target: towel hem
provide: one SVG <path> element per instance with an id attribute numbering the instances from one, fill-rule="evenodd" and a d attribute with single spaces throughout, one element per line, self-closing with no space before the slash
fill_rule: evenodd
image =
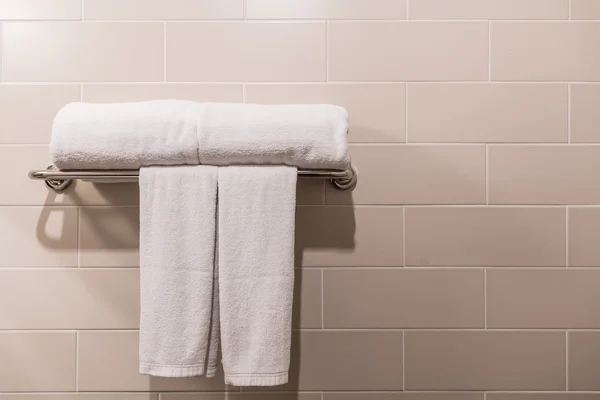
<path id="1" fill-rule="evenodd" d="M 270 374 L 225 374 L 225 383 L 234 386 L 271 386 L 282 385 L 288 382 L 288 371 Z"/>
<path id="2" fill-rule="evenodd" d="M 140 374 L 162 377 L 172 377 L 174 378 L 185 377 L 202 376 L 205 372 L 205 364 L 189 365 L 168 365 L 139 362 L 139 370 Z M 207 377 L 214 376 L 215 371 L 211 369 L 207 373 Z"/>

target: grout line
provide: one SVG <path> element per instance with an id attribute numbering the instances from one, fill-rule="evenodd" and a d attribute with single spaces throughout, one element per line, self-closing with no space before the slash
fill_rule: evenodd
<path id="1" fill-rule="evenodd" d="M 246 0 L 243 0 L 242 5 L 243 6 L 242 21 L 244 21 L 246 20 L 247 12 L 247 7 Z"/>
<path id="2" fill-rule="evenodd" d="M 403 206 L 402 211 L 403 220 L 402 223 L 402 252 L 403 254 L 402 267 L 406 267 L 406 206 Z"/>
<path id="3" fill-rule="evenodd" d="M 557 143 L 541 142 L 499 142 L 489 143 L 467 142 L 413 142 L 409 143 L 401 142 L 350 142 L 349 146 L 353 147 L 370 146 L 389 147 L 393 146 L 402 147 L 424 147 L 428 146 L 449 147 L 460 147 L 479 147 L 483 146 L 498 147 L 504 146 L 519 147 L 559 147 L 563 146 L 578 147 L 600 147 L 600 143 L 571 143 L 571 144 L 564 142 Z M 0 147 L 21 146 L 46 146 L 50 144 L 48 142 L 44 143 L 0 143 Z"/>
<path id="4" fill-rule="evenodd" d="M 76 341 L 75 362 L 75 392 L 79 392 L 79 366 L 78 362 L 79 358 L 79 331 L 76 331 Z"/>
<path id="5" fill-rule="evenodd" d="M 569 83 L 567 87 L 568 89 L 567 110 L 568 108 L 567 121 L 567 143 L 570 144 L 571 142 L 571 91 L 572 91 L 571 87 L 571 83 Z"/>
<path id="6" fill-rule="evenodd" d="M 487 392 L 484 392 L 483 395 L 484 399 L 483 397 L 483 400 L 487 400 Z"/>
<path id="7" fill-rule="evenodd" d="M 409 20 L 410 10 L 410 0 L 406 0 L 405 7 L 405 20 Z"/>
<path id="8" fill-rule="evenodd" d="M 438 204 L 415 204 L 405 205 L 406 207 L 421 208 L 470 208 L 474 209 L 489 208 L 518 209 L 536 209 L 560 208 L 564 210 L 565 204 L 494 204 L 486 205 L 481 203 L 467 204 L 451 204 L 442 203 Z M 346 208 L 365 209 L 369 208 L 396 209 L 405 207 L 401 204 L 385 203 L 387 204 L 325 204 L 298 204 L 296 208 L 313 208 L 317 207 L 338 208 L 342 209 Z M 6 204 L 0 204 L 0 208 L 40 208 L 44 207 L 49 208 L 71 208 L 78 207 L 78 204 L 64 204 L 60 203 L 52 204 L 16 204 L 8 203 Z M 101 204 L 80 204 L 81 207 L 112 208 L 126 207 L 133 208 L 137 208 L 140 206 L 133 204 L 125 205 Z M 590 208 L 595 209 L 600 208 L 600 205 L 577 205 L 576 208 Z"/>
<path id="9" fill-rule="evenodd" d="M 80 6 L 81 8 L 80 21 L 84 21 L 84 14 L 85 4 L 85 0 L 81 0 Z"/>
<path id="10" fill-rule="evenodd" d="M 536 208 L 541 209 L 553 208 L 555 209 L 560 208 L 564 210 L 565 204 L 496 204 L 485 205 L 481 203 L 465 204 L 454 204 L 440 203 L 438 204 L 415 204 L 405 205 L 406 207 L 421 208 L 466 208 L 479 209 L 483 208 L 528 209 Z M 370 208 L 396 209 L 404 207 L 402 204 L 387 203 L 383 204 L 325 204 L 298 204 L 296 208 L 313 208 L 317 207 L 338 208 L 342 209 L 347 208 L 365 209 Z M 0 204 L 0 208 L 40 208 L 44 207 L 51 208 L 73 208 L 78 206 L 78 204 L 64 204 L 60 203 L 52 204 L 15 204 L 9 203 L 7 204 Z M 86 207 L 108 208 L 106 207 L 116 208 L 121 207 L 138 208 L 140 205 L 131 204 L 127 205 L 99 204 L 80 204 L 79 206 Z M 576 208 L 591 208 L 595 209 L 600 207 L 600 205 L 577 205 Z"/>
<path id="11" fill-rule="evenodd" d="M 572 6 L 572 1 L 570 0 L 568 0 L 568 19 L 571 20 L 572 18 L 572 10 L 571 12 Z"/>
<path id="12" fill-rule="evenodd" d="M 246 84 L 244 84 L 246 83 L 242 84 L 242 103 L 245 103 L 246 101 Z"/>
<path id="13" fill-rule="evenodd" d="M 381 394 L 433 394 L 460 395 L 464 393 L 485 395 L 486 393 L 495 394 L 511 395 L 532 394 L 558 394 L 563 395 L 568 394 L 563 390 L 491 390 L 487 391 L 467 389 L 461 390 L 450 390 L 446 389 L 436 390 L 425 389 L 401 390 L 342 390 L 338 389 L 319 392 L 314 390 L 292 390 L 272 391 L 264 390 L 241 390 L 241 391 L 253 395 L 268 395 L 272 396 L 283 395 L 293 396 L 300 394 L 311 394 L 320 396 L 323 394 L 350 394 L 355 393 L 380 395 Z M 121 394 L 134 395 L 136 394 L 143 395 L 153 394 L 160 395 L 168 394 L 183 395 L 191 394 L 196 395 L 212 395 L 227 396 L 230 394 L 238 394 L 242 388 L 236 387 L 234 390 L 224 391 L 213 390 L 207 391 L 190 390 L 186 391 L 176 390 L 164 390 L 159 392 L 155 390 L 145 391 L 126 390 L 110 391 L 97 391 L 99 390 L 81 392 L 87 395 L 117 395 Z M 40 391 L 36 392 L 26 391 L 10 391 L 12 392 L 1 391 L 0 395 L 35 395 L 31 397 L 42 397 L 42 395 L 50 395 L 54 396 L 63 394 L 70 395 L 75 392 L 69 391 Z M 569 394 L 600 394 L 600 390 L 576 390 L 567 392 Z M 222 399 L 227 399 L 231 397 L 222 397 Z"/>
<path id="14" fill-rule="evenodd" d="M 518 333 L 527 332 L 531 333 L 548 332 L 557 332 L 564 333 L 565 329 L 553 328 L 494 328 L 490 329 L 478 328 L 424 328 L 420 327 L 408 328 L 382 328 L 370 327 L 368 328 L 328 328 L 324 329 L 318 328 L 293 328 L 292 331 L 297 332 L 402 332 L 405 334 L 408 332 L 487 332 L 511 332 Z M 590 332 L 596 332 L 600 333 L 600 329 L 578 330 L 577 331 Z M 121 330 L 115 329 L 114 331 L 119 331 Z M 96 332 L 96 330 L 88 330 L 91 331 Z"/>
<path id="15" fill-rule="evenodd" d="M 485 143 L 485 204 L 489 206 L 489 145 Z"/>
<path id="16" fill-rule="evenodd" d="M 0 82 L 4 82 L 4 63 L 5 59 L 4 54 L 4 49 L 0 47 L 0 55 L 1 53 L 0 60 Z M 1 24 L 0 25 L 0 42 L 3 48 L 4 44 L 4 23 L 3 23 Z"/>
<path id="17" fill-rule="evenodd" d="M 567 205 L 565 208 L 565 267 L 569 268 L 569 208 Z"/>
<path id="18" fill-rule="evenodd" d="M 402 334 L 402 389 L 404 390 L 406 389 L 405 380 L 406 371 L 405 364 L 405 337 L 406 333 L 403 329 Z"/>
<path id="19" fill-rule="evenodd" d="M 569 343 L 568 339 L 569 335 L 569 330 L 566 330 L 565 335 L 565 390 L 569 392 Z"/>
<path id="20" fill-rule="evenodd" d="M 64 18 L 49 19 L 43 18 L 17 18 L 5 21 L 10 22 L 58 22 L 81 23 L 82 21 L 88 23 L 150 23 L 165 22 L 181 24 L 189 23 L 206 24 L 231 23 L 274 24 L 311 24 L 322 23 L 328 19 L 324 18 L 226 18 L 211 19 L 195 18 L 173 19 L 175 18 L 150 19 L 86 19 Z M 458 19 L 433 19 L 423 18 L 418 19 L 414 18 L 408 19 L 393 18 L 345 19 L 333 18 L 329 19 L 337 24 L 351 23 L 358 24 L 381 23 L 396 23 L 400 24 L 413 23 L 429 23 L 436 22 L 453 23 L 468 23 L 472 24 L 492 21 L 506 23 L 567 23 L 571 21 L 567 17 L 560 19 L 492 19 L 488 18 Z M 576 21 L 596 22 L 600 21 L 600 17 L 591 19 L 579 20 Z"/>
<path id="21" fill-rule="evenodd" d="M 487 329 L 487 269 L 483 267 L 483 274 L 484 304 L 484 329 Z"/>
<path id="22" fill-rule="evenodd" d="M 324 326 L 324 270 L 325 269 L 321 268 L 321 329 L 322 329 L 326 328 Z"/>
<path id="23" fill-rule="evenodd" d="M 77 252 L 77 268 L 81 268 L 81 208 L 82 207 L 78 206 L 76 207 L 77 213 L 76 211 L 77 225 L 77 238 L 76 242 Z"/>
<path id="24" fill-rule="evenodd" d="M 166 82 L 167 80 L 167 23 L 163 21 L 163 81 Z"/>
<path id="25" fill-rule="evenodd" d="M 491 21 L 488 21 L 488 82 L 491 82 Z"/>
<path id="26" fill-rule="evenodd" d="M 221 81 L 169 81 L 168 83 L 174 85 L 240 85 L 244 83 L 249 83 L 253 85 L 263 85 L 267 86 L 286 85 L 296 85 L 298 86 L 310 84 L 331 85 L 385 85 L 402 84 L 406 82 L 424 85 L 432 84 L 447 85 L 464 85 L 469 84 L 473 85 L 490 84 L 497 85 L 501 84 L 508 85 L 550 85 L 567 84 L 571 83 L 576 84 L 586 84 L 592 86 L 600 86 L 600 81 L 578 80 L 531 80 L 523 81 L 495 80 L 491 82 L 487 80 L 477 79 L 472 80 L 389 80 L 332 80 L 328 82 L 321 80 L 287 81 L 252 81 L 254 82 L 229 80 Z M 82 81 L 30 81 L 12 80 L 3 82 L 7 85 L 20 86 L 32 85 L 37 86 L 56 86 L 78 84 Z M 94 86 L 137 85 L 164 84 L 162 80 L 146 81 L 86 81 L 85 84 Z"/>
<path id="27" fill-rule="evenodd" d="M 329 21 L 326 21 L 326 46 L 325 51 L 326 49 L 326 82 L 329 82 Z"/>
<path id="28" fill-rule="evenodd" d="M 404 125 L 405 131 L 405 137 L 404 142 L 408 144 L 409 140 L 408 139 L 408 89 L 409 85 L 408 82 L 405 82 L 405 127 Z"/>

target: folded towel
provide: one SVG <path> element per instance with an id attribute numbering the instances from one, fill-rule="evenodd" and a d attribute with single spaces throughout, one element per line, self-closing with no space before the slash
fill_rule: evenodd
<path id="1" fill-rule="evenodd" d="M 213 165 L 254 164 L 270 164 L 295 166 L 299 168 L 328 169 L 345 169 L 349 163 L 347 143 L 348 115 L 345 109 L 338 106 L 321 104 L 303 105 L 269 105 L 222 103 L 206 103 L 203 115 L 198 120 L 198 156 L 201 163 Z"/>
<path id="2" fill-rule="evenodd" d="M 141 297 L 140 346 L 140 373 L 168 377 L 182 377 L 206 374 L 213 375 L 216 369 L 216 352 L 218 345 L 218 324 L 213 323 L 213 305 L 213 296 L 218 293 L 213 287 L 215 265 L 217 186 L 217 167 L 205 166 L 183 166 L 179 167 L 149 167 L 140 169 L 140 265 Z"/>
<path id="3" fill-rule="evenodd" d="M 65 106 L 59 111 L 54 120 L 50 148 L 53 163 L 60 169 L 138 169 L 143 166 L 158 165 L 180 165 L 199 164 L 197 153 L 197 133 L 198 103 L 176 100 L 159 100 L 143 102 L 110 104 L 71 103 Z"/>
<path id="4" fill-rule="evenodd" d="M 218 250 L 221 344 L 226 383 L 239 386 L 269 386 L 287 383 L 290 358 L 291 324 L 294 272 L 294 229 L 297 168 L 282 166 L 230 166 L 219 168 L 218 177 L 219 194 L 218 219 Z"/>
<path id="5" fill-rule="evenodd" d="M 209 103 L 198 103 L 176 100 L 158 100 L 149 102 L 105 104 L 71 103 L 60 109 L 54 121 L 50 149 L 53 162 L 59 169 L 137 169 L 143 166 L 162 165 L 197 165 L 266 164 L 287 165 L 311 169 L 345 169 L 349 163 L 347 143 L 348 115 L 344 108 L 331 105 L 272 105 Z"/>

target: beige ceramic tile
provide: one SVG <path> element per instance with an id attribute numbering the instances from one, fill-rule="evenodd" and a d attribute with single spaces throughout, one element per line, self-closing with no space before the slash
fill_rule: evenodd
<path id="1" fill-rule="evenodd" d="M 403 262 L 403 211 L 401 207 L 298 207 L 296 215 L 296 262 L 298 266 L 401 266 Z"/>
<path id="2" fill-rule="evenodd" d="M 406 264 L 421 266 L 565 266 L 565 208 L 496 207 L 407 207 L 406 212 Z"/>
<path id="3" fill-rule="evenodd" d="M 246 0 L 246 19 L 253 19 L 405 19 L 406 0 Z"/>
<path id="4" fill-rule="evenodd" d="M 95 103 L 127 102 L 136 101 L 143 101 L 163 99 L 176 99 L 203 102 L 242 102 L 242 95 L 243 89 L 241 84 L 172 84 L 165 83 L 161 84 L 135 84 L 83 85 L 83 101 Z"/>
<path id="5" fill-rule="evenodd" d="M 600 266 L 600 248 L 598 245 L 597 239 L 600 232 L 600 208 L 579 208 L 573 207 L 568 209 L 568 254 L 569 256 L 568 265 L 574 267 L 591 267 Z"/>
<path id="6" fill-rule="evenodd" d="M 54 394 L 46 393 L 38 393 L 36 394 L 16 394 L 0 395 L 1 400 L 158 400 L 158 393 L 58 393 Z"/>
<path id="7" fill-rule="evenodd" d="M 571 87 L 571 116 L 570 120 L 571 124 L 571 128 L 570 137 L 572 142 L 589 143 L 600 143 L 600 85 L 592 84 L 573 84 Z"/>
<path id="8" fill-rule="evenodd" d="M 79 215 L 80 239 L 80 254 L 79 259 L 81 267 L 134 267 L 139 266 L 139 209 L 135 207 L 81 207 Z"/>
<path id="9" fill-rule="evenodd" d="M 61 269 L 46 270 L 16 269 L 4 270 L 0 269 L 0 314 L 4 316 L 0 321 L 0 329 L 130 329 L 139 327 L 139 272 L 135 270 L 95 270 Z"/>
<path id="10" fill-rule="evenodd" d="M 428 392 L 418 393 L 414 392 L 410 393 L 403 392 L 387 393 L 371 393 L 357 392 L 353 393 L 349 392 L 343 393 L 323 393 L 323 400 L 483 400 L 484 396 L 483 393 L 469 392 L 444 392 L 426 393 Z"/>
<path id="11" fill-rule="evenodd" d="M 545 270 L 541 269 L 534 270 L 487 270 L 486 282 L 487 328 L 600 328 L 600 315 L 596 312 L 600 306 L 600 294 L 597 289 L 600 282 L 600 270 L 562 269 Z"/>
<path id="12" fill-rule="evenodd" d="M 40 22 L 35 24 L 24 22 L 3 23 L 3 81 L 27 81 L 31 82 L 48 81 L 163 81 L 163 56 L 164 48 L 162 23 L 120 23 Z"/>
<path id="13" fill-rule="evenodd" d="M 25 144 L 29 143 L 36 144 L 49 143 L 54 116 L 63 105 L 80 100 L 80 85 L 0 85 L 0 129 L 2 133 L 0 140 L 3 143 Z"/>
<path id="14" fill-rule="evenodd" d="M 203 0 L 84 0 L 84 18 L 92 20 L 98 19 L 103 20 L 156 20 L 217 19 L 243 19 L 243 0 L 221 0 L 217 1 Z"/>
<path id="15" fill-rule="evenodd" d="M 12 0 L 0 0 L 0 20 L 77 20 L 81 19 L 81 0 L 20 0 L 16 1 Z"/>
<path id="16" fill-rule="evenodd" d="M 0 205 L 47 205 L 73 204 L 72 200 L 68 194 L 58 194 L 49 191 L 43 181 L 28 179 L 28 172 L 33 169 L 44 169 L 51 163 L 47 146 L 0 146 L 0 171 L 11 171 L 7 173 L 0 174 L 0 187 L 10 189 L 0 191 Z"/>
<path id="17" fill-rule="evenodd" d="M 595 81 L 600 80 L 600 57 L 597 52 L 597 38 L 600 34 L 600 24 L 593 22 L 566 23 L 561 21 L 553 22 L 508 22 L 491 22 L 491 47 L 490 51 L 491 61 L 491 79 L 502 81 Z"/>
<path id="18" fill-rule="evenodd" d="M 51 162 L 47 145 L 5 146 L 0 145 L 0 170 L 12 172 L 10 173 L 0 174 L 0 187 L 11 188 L 0 192 L 0 205 L 99 205 L 139 205 L 138 183 L 102 184 L 94 184 L 76 180 L 65 192 L 57 193 L 48 189 L 42 180 L 29 180 L 28 173 L 32 170 L 44 170 Z M 322 198 L 321 194 L 312 196 Z M 303 197 L 309 197 L 308 193 Z"/>
<path id="19" fill-rule="evenodd" d="M 77 267 L 77 209 L 73 207 L 0 207 L 0 255 L 0 267 Z"/>
<path id="20" fill-rule="evenodd" d="M 490 204 L 600 204 L 600 188 L 597 184 L 597 176 L 596 172 L 600 166 L 600 146 L 573 146 L 569 145 L 555 146 L 498 146 L 489 147 L 488 173 L 489 199 Z"/>
<path id="21" fill-rule="evenodd" d="M 572 393 L 563 392 L 559 393 L 486 393 L 486 399 L 491 400 L 598 400 L 600 395 L 596 393 Z"/>
<path id="22" fill-rule="evenodd" d="M 456 0 L 452 1 L 442 0 L 410 0 L 409 19 L 526 19 L 568 19 L 569 13 L 569 0 Z"/>
<path id="23" fill-rule="evenodd" d="M 571 19 L 586 19 L 595 20 L 600 19 L 600 3 L 596 0 L 570 0 L 571 6 Z"/>
<path id="24" fill-rule="evenodd" d="M 231 393 L 161 393 L 161 400 L 231 400 L 229 399 L 238 400 L 321 400 L 321 393 L 262 393 L 258 394 L 252 393 Z"/>
<path id="25" fill-rule="evenodd" d="M 101 183 L 97 184 L 81 181 L 74 181 L 66 191 L 59 193 L 49 190 L 42 180 L 29 180 L 28 173 L 32 170 L 44 170 L 51 162 L 47 145 L 7 146 L 0 145 L 0 169 L 6 171 L 13 171 L 9 174 L 0 174 L 0 187 L 11 188 L 0 192 L 0 205 L 113 205 L 117 206 L 128 205 L 139 205 L 139 191 L 137 182 L 127 183 Z M 303 183 L 299 189 L 298 204 L 322 204 L 322 187 L 316 187 Z"/>
<path id="26" fill-rule="evenodd" d="M 139 186 L 137 182 L 119 183 L 95 183 L 80 181 L 75 181 L 72 186 L 66 193 L 70 201 L 76 204 L 87 205 L 102 205 L 125 206 L 134 206 L 139 205 Z"/>
<path id="27" fill-rule="evenodd" d="M 475 83 L 461 84 L 430 83 L 432 84 L 409 84 L 407 96 L 408 102 L 408 142 L 417 142 L 567 142 L 568 98 L 568 89 L 566 84 L 501 84 Z"/>
<path id="28" fill-rule="evenodd" d="M 374 269 L 373 268 L 352 270 L 325 269 L 324 274 L 324 328 L 484 328 L 484 299 L 483 270 L 434 270 Z"/>
<path id="29" fill-rule="evenodd" d="M 565 333 L 554 331 L 531 331 L 527 332 L 509 331 L 409 331 L 405 333 L 405 390 L 565 390 Z"/>
<path id="30" fill-rule="evenodd" d="M 226 22 L 167 23 L 167 81 L 221 81 L 326 81 L 326 23 L 290 23 L 286 24 Z M 190 52 L 190 49 L 202 49 L 202 51 Z"/>
<path id="31" fill-rule="evenodd" d="M 0 392 L 28 392 L 75 391 L 76 363 L 76 332 L 0 332 L 0 360 Z"/>
<path id="32" fill-rule="evenodd" d="M 329 24 L 328 48 L 329 60 L 329 81 L 377 81 L 488 80 L 488 22 L 335 22 Z"/>
<path id="33" fill-rule="evenodd" d="M 245 86 L 245 102 L 250 103 L 277 104 L 294 103 L 326 103 L 339 105 L 345 107 L 349 114 L 349 129 L 348 142 L 405 142 L 405 84 L 401 83 L 374 84 L 364 83 L 349 84 L 329 83 L 326 84 L 251 84 Z"/>
<path id="34" fill-rule="evenodd" d="M 222 370 L 212 379 L 198 377 L 192 378 L 158 378 L 139 374 L 139 352 L 138 331 L 84 331 L 79 333 L 78 362 L 78 390 L 83 391 L 191 391 L 195 390 L 208 391 L 220 391 L 225 390 L 224 380 Z"/>
<path id="35" fill-rule="evenodd" d="M 569 332 L 568 336 L 569 356 L 568 362 L 569 374 L 569 390 L 592 390 L 596 391 L 600 390 L 600 382 L 597 378 L 597 372 L 600 367 L 600 332 Z"/>
<path id="36" fill-rule="evenodd" d="M 322 324 L 322 294 L 321 269 L 296 269 L 294 294 L 293 311 L 293 318 L 292 323 L 294 328 L 321 328 Z"/>
<path id="37" fill-rule="evenodd" d="M 350 193 L 327 186 L 326 199 L 327 204 L 389 204 L 393 205 L 412 204 L 485 204 L 486 196 L 486 175 L 485 147 L 472 145 L 460 146 L 415 145 L 391 146 L 380 145 L 374 146 L 365 146 L 355 145 L 350 148 L 353 165 L 358 172 L 359 179 L 356 188 Z"/>
<path id="38" fill-rule="evenodd" d="M 324 200 L 324 184 L 330 185 L 329 181 L 318 180 L 312 179 L 298 179 L 297 183 L 296 196 L 296 205 L 319 205 L 323 204 Z"/>
<path id="39" fill-rule="evenodd" d="M 329 391 L 352 391 L 356 390 L 373 391 L 402 390 L 402 331 L 302 331 L 296 333 L 293 338 L 289 383 L 275 389 L 289 391 L 301 390 L 306 391 L 320 390 Z"/>

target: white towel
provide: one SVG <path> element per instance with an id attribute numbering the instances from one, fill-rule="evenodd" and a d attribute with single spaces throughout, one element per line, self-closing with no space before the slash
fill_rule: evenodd
<path id="1" fill-rule="evenodd" d="M 239 386 L 268 386 L 284 384 L 288 381 L 294 272 L 294 229 L 297 171 L 295 167 L 277 166 L 230 166 L 219 168 L 218 177 L 219 194 L 218 221 L 218 253 L 221 324 L 221 346 L 226 383 Z"/>
<path id="2" fill-rule="evenodd" d="M 287 165 L 311 169 L 345 169 L 349 163 L 347 140 L 348 114 L 344 108 L 332 105 L 267 105 L 224 103 L 198 103 L 176 100 L 157 100 L 145 102 L 105 104 L 71 103 L 62 108 L 55 117 L 50 147 L 53 163 L 60 169 L 138 169 L 143 166 L 162 165 L 191 165 L 204 164 L 213 165 L 254 164 Z"/>
<path id="3" fill-rule="evenodd" d="M 326 169 L 345 169 L 349 163 L 347 140 L 348 122 L 348 112 L 342 107 L 324 104 L 292 105 L 268 105 L 225 103 L 206 103 L 203 115 L 199 117 L 198 128 L 198 156 L 201 163 L 213 165 L 254 164 L 270 164 L 295 166 L 299 168 Z"/>
<path id="4" fill-rule="evenodd" d="M 215 265 L 217 185 L 217 167 L 205 166 L 182 166 L 178 167 L 150 167 L 140 169 L 140 262 L 141 296 L 140 347 L 140 373 L 157 376 L 182 377 L 206 374 L 212 376 L 216 369 L 216 351 L 219 344 L 213 339 L 218 337 L 218 324 L 211 323 L 213 314 L 218 316 L 218 311 L 213 313 L 213 296 L 218 292 L 213 287 Z"/>
<path id="5" fill-rule="evenodd" d="M 56 115 L 53 126 L 50 148 L 53 163 L 60 169 L 138 169 L 143 166 L 158 165 L 180 165 L 199 164 L 197 153 L 197 121 L 200 104 L 188 101 L 172 100 L 157 100 L 153 101 L 109 104 L 71 103 L 63 107 Z"/>

